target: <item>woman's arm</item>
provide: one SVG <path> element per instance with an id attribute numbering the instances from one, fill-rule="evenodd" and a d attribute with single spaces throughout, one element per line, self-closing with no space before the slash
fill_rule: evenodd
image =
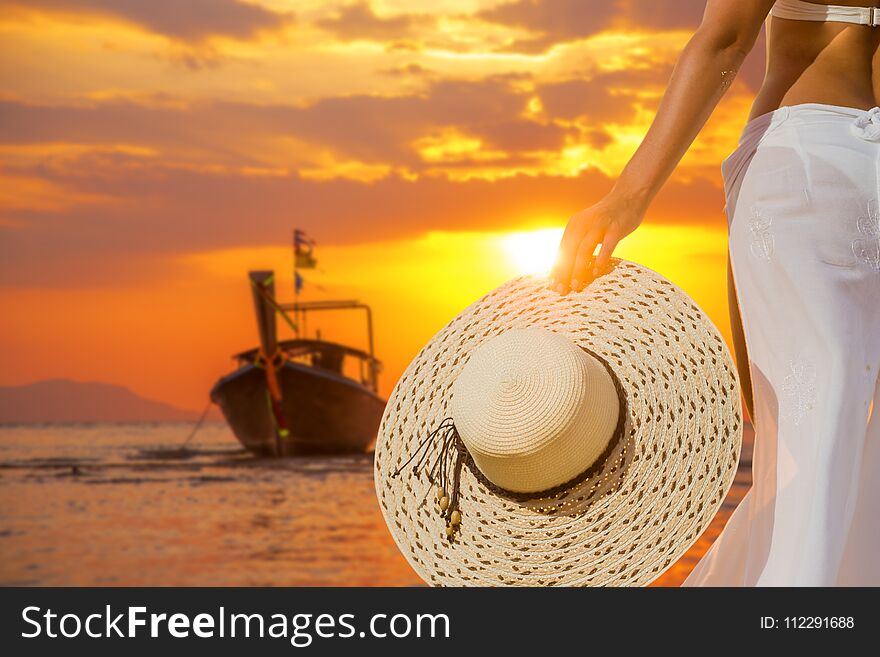
<path id="1" fill-rule="evenodd" d="M 708 0 L 702 23 L 680 55 L 653 122 L 643 141 L 621 173 L 611 192 L 596 204 L 574 215 L 567 224 L 552 277 L 553 288 L 563 294 L 572 289 L 578 290 L 606 266 L 614 248 L 620 240 L 638 227 L 651 201 L 668 178 L 700 131 L 735 76 L 745 57 L 752 48 L 774 0 Z M 601 249 L 594 262 L 594 250 L 601 243 Z"/>

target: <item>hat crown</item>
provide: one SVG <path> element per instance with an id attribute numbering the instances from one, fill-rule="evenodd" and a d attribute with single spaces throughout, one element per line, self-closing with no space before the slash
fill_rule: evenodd
<path id="1" fill-rule="evenodd" d="M 511 329 L 490 339 L 471 351 L 470 359 L 454 382 L 451 415 L 461 438 L 482 473 L 497 486 L 516 492 L 536 492 L 564 483 L 590 467 L 607 447 L 617 424 L 619 405 L 616 389 L 610 374 L 601 362 L 563 335 L 540 328 Z"/>

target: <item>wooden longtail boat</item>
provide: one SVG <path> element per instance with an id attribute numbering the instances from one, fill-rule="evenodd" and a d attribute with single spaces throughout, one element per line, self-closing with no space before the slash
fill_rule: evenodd
<path id="1" fill-rule="evenodd" d="M 372 315 L 369 306 L 355 301 L 320 301 L 279 304 L 274 299 L 273 271 L 250 272 L 261 346 L 235 355 L 239 368 L 218 380 L 211 392 L 211 398 L 220 408 L 231 429 L 245 448 L 260 456 L 288 456 L 349 453 L 364 453 L 374 440 L 386 403 L 378 394 L 378 374 L 382 365 L 373 355 Z M 314 338 L 301 337 L 278 342 L 276 318 L 279 313 L 301 332 L 309 313 L 331 310 L 360 310 L 366 313 L 368 351 L 320 339 L 320 333 Z"/>

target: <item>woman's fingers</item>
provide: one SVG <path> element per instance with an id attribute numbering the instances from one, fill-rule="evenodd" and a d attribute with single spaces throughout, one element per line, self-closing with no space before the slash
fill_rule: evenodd
<path id="1" fill-rule="evenodd" d="M 563 294 L 569 290 L 572 269 L 578 248 L 584 232 L 580 222 L 573 218 L 567 224 L 560 246 L 559 253 L 551 277 L 554 289 Z"/>
<path id="2" fill-rule="evenodd" d="M 612 253 L 621 239 L 620 230 L 617 224 L 611 224 L 602 239 L 602 245 L 593 265 L 592 278 L 596 277 L 608 266 Z"/>
<path id="3" fill-rule="evenodd" d="M 608 268 L 613 253 L 620 240 L 633 231 L 641 222 L 641 213 L 603 201 L 572 216 L 568 222 L 559 249 L 557 259 L 552 271 L 550 288 L 563 295 L 571 290 L 580 291 L 590 282 Z M 601 243 L 598 254 L 594 253 Z"/>
<path id="4" fill-rule="evenodd" d="M 575 261 L 570 276 L 571 281 L 570 285 L 573 290 L 580 291 L 583 287 L 592 277 L 590 273 L 594 252 L 597 245 L 602 236 L 601 230 L 595 227 L 583 238 L 577 250 Z"/>

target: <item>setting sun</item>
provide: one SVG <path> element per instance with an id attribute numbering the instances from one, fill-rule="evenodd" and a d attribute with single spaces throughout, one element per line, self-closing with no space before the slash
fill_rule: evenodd
<path id="1" fill-rule="evenodd" d="M 512 233 L 502 238 L 504 250 L 514 267 L 522 274 L 533 274 L 548 273 L 552 266 L 563 232 L 562 228 L 551 228 L 529 231 L 525 231 Z"/>

